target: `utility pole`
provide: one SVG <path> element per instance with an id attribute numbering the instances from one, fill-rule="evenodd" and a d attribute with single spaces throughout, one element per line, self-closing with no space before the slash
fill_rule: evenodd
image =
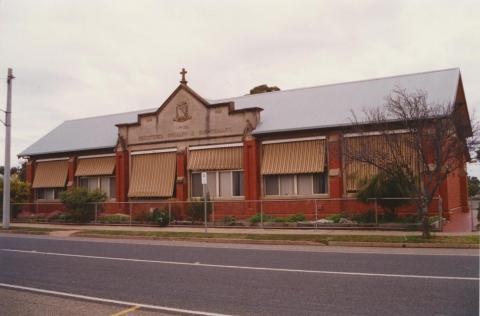
<path id="1" fill-rule="evenodd" d="M 11 109 L 12 87 L 12 81 L 15 77 L 13 75 L 12 69 L 8 67 L 7 86 L 7 104 L 5 112 L 5 120 L 4 124 L 6 129 L 5 138 L 5 157 L 4 168 L 3 207 L 3 223 L 2 227 L 5 229 L 9 229 L 10 219 L 10 159 L 11 137 Z"/>

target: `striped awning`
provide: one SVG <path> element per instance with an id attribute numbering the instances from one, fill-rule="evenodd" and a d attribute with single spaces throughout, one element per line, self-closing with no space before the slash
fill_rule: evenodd
<path id="1" fill-rule="evenodd" d="M 243 169 L 243 147 L 226 147 L 224 148 L 216 148 L 196 150 L 190 150 L 188 158 L 188 170 L 222 170 Z"/>
<path id="2" fill-rule="evenodd" d="M 109 157 L 84 158 L 79 158 L 75 176 L 91 176 L 112 175 L 115 168 L 115 156 Z"/>
<path id="3" fill-rule="evenodd" d="M 173 195 L 176 172 L 176 152 L 169 152 L 167 153 L 162 153 L 131 155 L 131 173 L 128 197 L 135 197 L 139 198 L 144 197 L 170 197 Z"/>
<path id="4" fill-rule="evenodd" d="M 380 135 L 349 137 L 345 138 L 345 160 L 346 190 L 352 192 L 357 191 L 362 183 L 364 183 L 378 173 L 378 168 L 371 163 L 363 162 L 367 160 L 381 166 L 387 166 L 388 164 L 397 165 L 407 164 L 409 169 L 411 169 L 417 176 L 419 171 L 419 161 L 417 153 L 413 147 L 413 140 L 411 135 L 405 134 L 398 134 L 394 135 Z"/>
<path id="5" fill-rule="evenodd" d="M 34 180 L 31 188 L 60 188 L 65 187 L 68 173 L 68 160 L 58 160 L 54 161 L 37 162 L 34 175 Z"/>
<path id="6" fill-rule="evenodd" d="M 318 140 L 301 141 L 267 144 L 262 144 L 262 157 L 261 174 L 265 175 L 274 174 L 288 174 L 311 173 L 320 173 L 324 171 L 325 161 L 326 156 L 325 153 L 326 141 L 322 139 Z"/>

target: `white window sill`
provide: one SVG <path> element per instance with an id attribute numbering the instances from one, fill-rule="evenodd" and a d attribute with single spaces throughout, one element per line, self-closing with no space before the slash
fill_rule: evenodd
<path id="1" fill-rule="evenodd" d="M 297 200 L 306 199 L 327 199 L 330 197 L 329 193 L 323 193 L 321 194 L 301 195 L 266 195 L 262 196 L 263 199 L 268 200 L 272 200 L 299 199 Z"/>

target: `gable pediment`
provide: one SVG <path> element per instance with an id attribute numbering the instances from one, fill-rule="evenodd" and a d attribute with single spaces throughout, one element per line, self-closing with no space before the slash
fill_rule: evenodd
<path id="1" fill-rule="evenodd" d="M 118 124 L 120 136 L 126 139 L 127 144 L 139 144 L 157 142 L 168 142 L 178 140 L 183 140 L 216 137 L 242 136 L 245 132 L 246 128 L 250 130 L 255 127 L 259 119 L 260 108 L 251 108 L 239 110 L 234 110 L 234 103 L 226 103 L 211 105 L 187 86 L 182 84 L 171 95 L 155 112 L 139 114 L 138 119 L 136 123 L 122 124 Z"/>

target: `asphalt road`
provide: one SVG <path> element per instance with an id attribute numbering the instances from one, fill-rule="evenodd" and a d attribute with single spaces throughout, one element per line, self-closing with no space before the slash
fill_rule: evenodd
<path id="1" fill-rule="evenodd" d="M 19 237 L 0 235 L 0 283 L 136 303 L 203 312 L 243 315 L 479 315 L 479 262 L 478 251 L 472 250 L 421 250 L 408 251 L 381 249 L 351 252 L 334 248 L 308 248 L 252 247 L 225 246 L 169 243 L 145 244 L 138 242 L 100 242 L 31 237 Z"/>

